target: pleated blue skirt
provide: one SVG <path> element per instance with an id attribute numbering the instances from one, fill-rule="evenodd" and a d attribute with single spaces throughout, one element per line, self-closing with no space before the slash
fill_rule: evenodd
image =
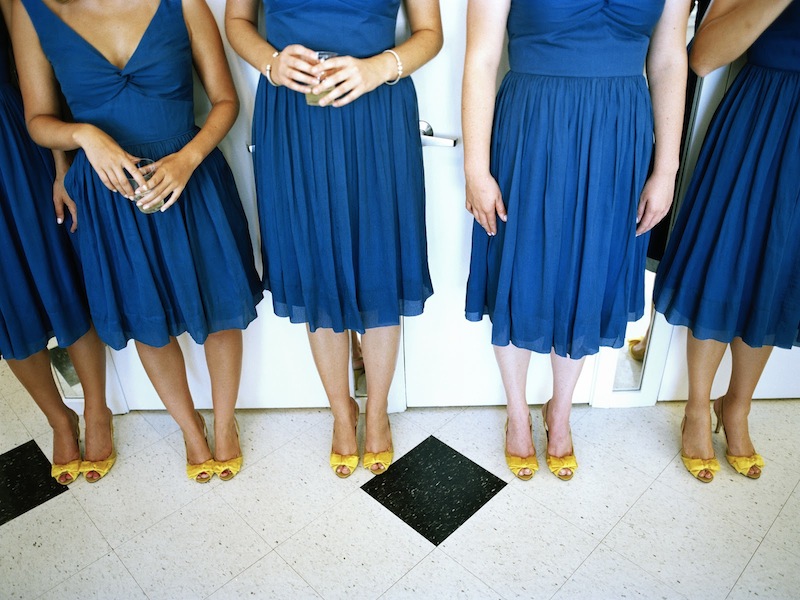
<path id="1" fill-rule="evenodd" d="M 4 133 L 0 150 L 0 356 L 9 359 L 24 359 L 45 348 L 50 338 L 54 336 L 62 347 L 70 346 L 89 330 L 90 324 L 83 284 L 65 226 L 57 226 L 53 203 L 53 186 L 54 172 L 50 153 L 36 146 L 29 137 L 25 124 L 21 100 L 17 91 L 10 86 L 0 84 L 0 130 Z"/>
<path id="2" fill-rule="evenodd" d="M 750 347 L 800 345 L 800 72 L 746 65 L 721 103 L 708 130 L 698 162 L 658 274 L 655 289 L 656 307 L 671 324 L 688 326 L 697 339 L 712 339 L 727 343 L 740 336 Z"/>
<path id="3" fill-rule="evenodd" d="M 254 161 L 264 264 L 264 288 L 272 293 L 274 313 L 297 323 L 307 323 L 310 329 L 357 330 L 398 324 L 401 316 L 419 315 L 433 291 L 427 263 L 424 180 L 416 95 L 411 79 L 403 79 L 395 86 L 382 86 L 341 108 L 306 106 L 305 96 L 282 87 L 274 88 L 260 78 L 253 123 Z"/>
<path id="4" fill-rule="evenodd" d="M 627 323 L 643 316 L 643 283 L 647 236 L 635 237 L 637 205 L 650 168 L 653 140 L 653 117 L 648 89 L 642 76 L 595 78 L 542 76 L 512 72 L 507 75 L 498 94 L 492 142 L 491 170 L 498 183 L 508 212 L 508 223 L 499 222 L 498 234 L 490 238 L 478 224 L 474 225 L 471 263 L 466 302 L 466 318 L 477 322 L 487 313 L 492 321 L 492 344 L 500 346 L 511 344 L 540 353 L 554 353 L 576 359 L 598 352 L 601 346 L 622 347 Z"/>
<path id="5" fill-rule="evenodd" d="M 84 273 L 92 319 L 102 340 L 112 348 L 121 349 L 131 338 L 157 348 L 166 345 L 171 337 L 186 332 L 198 343 L 203 343 L 210 333 L 230 329 L 244 329 L 256 316 L 255 307 L 262 296 L 245 216 L 231 171 L 221 153 L 215 149 L 194 172 L 177 203 L 163 213 L 144 214 L 128 199 L 110 191 L 102 184 L 82 151 L 78 153 L 65 181 L 68 191 L 78 205 L 79 225 L 76 237 L 80 260 Z M 181 136 L 124 148 L 135 156 L 158 160 L 183 148 L 197 132 L 191 131 Z"/>

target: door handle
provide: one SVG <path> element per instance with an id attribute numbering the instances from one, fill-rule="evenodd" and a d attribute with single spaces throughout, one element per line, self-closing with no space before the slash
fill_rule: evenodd
<path id="1" fill-rule="evenodd" d="M 423 146 L 430 146 L 453 147 L 458 143 L 458 138 L 438 136 L 435 136 L 431 125 L 426 121 L 420 119 L 419 126 L 421 141 Z"/>

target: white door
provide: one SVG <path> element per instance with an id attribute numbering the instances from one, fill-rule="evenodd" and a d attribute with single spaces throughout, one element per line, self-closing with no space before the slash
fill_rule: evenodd
<path id="1" fill-rule="evenodd" d="M 428 301 L 423 316 L 405 319 L 403 347 L 405 358 L 407 406 L 454 406 L 504 404 L 505 400 L 499 373 L 490 341 L 490 323 L 487 316 L 482 323 L 469 323 L 464 316 L 465 290 L 468 272 L 473 217 L 465 210 L 463 150 L 460 144 L 453 148 L 426 146 L 424 152 L 427 204 L 428 251 L 434 294 Z M 462 72 L 466 40 L 466 0 L 448 0 L 441 3 L 445 47 L 433 61 L 412 75 L 417 89 L 421 118 L 431 124 L 436 136 L 461 137 L 460 113 Z M 528 380 L 528 399 L 531 404 L 544 403 L 550 396 L 552 386 L 549 357 L 533 353 Z M 575 403 L 589 403 L 595 374 L 595 358 L 590 356 L 586 361 L 575 395 Z"/>

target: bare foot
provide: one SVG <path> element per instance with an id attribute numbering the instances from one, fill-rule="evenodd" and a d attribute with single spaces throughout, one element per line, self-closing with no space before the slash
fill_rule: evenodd
<path id="1" fill-rule="evenodd" d="M 78 426 L 78 422 L 77 415 L 70 410 L 67 410 L 63 418 L 57 424 L 53 425 L 53 455 L 52 459 L 54 464 L 65 465 L 72 461 L 81 459 L 80 450 L 77 438 Z M 58 479 L 59 483 L 63 484 L 67 484 L 73 481 L 72 477 L 66 473 L 61 473 Z"/>
<path id="2" fill-rule="evenodd" d="M 113 442 L 111 429 L 112 413 L 110 409 L 106 408 L 94 413 L 88 408 L 84 411 L 85 429 L 85 446 L 84 459 L 88 462 L 98 462 L 107 459 L 113 451 Z M 100 478 L 100 474 L 95 471 L 89 471 L 83 474 L 88 481 L 95 481 Z"/>
<path id="3" fill-rule="evenodd" d="M 226 425 L 215 420 L 214 426 L 215 430 L 215 454 L 214 458 L 219 462 L 224 462 L 241 456 L 242 452 L 240 446 L 240 441 L 236 425 L 235 420 L 230 420 Z M 234 475 L 228 468 L 219 474 L 224 479 Z"/>
<path id="4" fill-rule="evenodd" d="M 535 449 L 533 444 L 531 426 L 530 414 L 527 409 L 523 415 L 513 417 L 509 414 L 506 433 L 506 453 L 512 456 L 524 458 L 535 455 Z M 524 468 L 519 470 L 519 476 L 527 477 L 533 474 L 532 469 Z"/>
<path id="5" fill-rule="evenodd" d="M 343 455 L 351 455 L 358 454 L 358 447 L 356 431 L 359 415 L 359 408 L 357 403 L 351 399 L 351 410 L 349 414 L 334 419 L 332 447 L 332 452 Z M 335 471 L 342 475 L 350 475 L 350 469 L 345 465 L 339 465 Z"/>
<path id="6" fill-rule="evenodd" d="M 384 413 L 380 415 L 374 415 L 368 412 L 366 420 L 365 452 L 378 453 L 387 451 L 392 449 L 392 437 L 388 415 Z M 389 466 L 379 462 L 372 465 L 370 468 L 373 472 L 381 472 Z"/>
<path id="7" fill-rule="evenodd" d="M 558 405 L 550 406 L 550 400 L 542 408 L 542 412 L 546 427 L 547 433 L 547 453 L 552 457 L 563 457 L 571 455 L 574 453 L 569 419 L 571 406 L 565 411 L 558 409 Z M 563 468 L 559 470 L 558 475 L 562 477 L 570 477 L 573 473 L 572 469 L 568 468 Z"/>
<path id="8" fill-rule="evenodd" d="M 748 422 L 750 403 L 735 402 L 731 400 L 725 402 L 725 395 L 714 401 L 714 410 L 718 417 L 722 413 L 724 431 L 728 447 L 728 454 L 735 456 L 751 456 L 756 453 L 749 434 Z M 748 472 L 749 476 L 756 477 L 762 472 L 758 466 L 752 465 Z"/>
<path id="9" fill-rule="evenodd" d="M 696 414 L 688 410 L 688 405 L 681 439 L 682 449 L 682 453 L 689 458 L 712 459 L 715 457 L 711 436 L 711 432 L 710 413 L 706 410 Z M 698 473 L 699 478 L 709 480 L 713 479 L 713 472 L 705 469 Z"/>

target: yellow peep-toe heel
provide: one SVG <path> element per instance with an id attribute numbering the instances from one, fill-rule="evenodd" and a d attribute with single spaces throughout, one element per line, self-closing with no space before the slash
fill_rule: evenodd
<path id="1" fill-rule="evenodd" d="M 91 483 L 95 483 L 104 477 L 110 470 L 113 466 L 117 457 L 114 442 L 114 433 L 113 414 L 110 423 L 112 442 L 112 449 L 110 455 L 105 459 L 98 461 L 82 461 L 80 470 L 87 482 Z M 99 477 L 93 478 L 86 477 L 89 472 L 96 472 Z"/>
<path id="2" fill-rule="evenodd" d="M 344 479 L 353 474 L 359 463 L 359 457 L 358 453 L 354 454 L 342 454 L 331 452 L 329 461 L 330 465 L 337 477 Z M 354 407 L 356 414 L 355 423 L 356 438 L 357 436 L 357 431 L 359 415 L 359 407 L 355 399 L 351 398 L 351 402 Z M 343 473 L 338 470 L 342 465 L 349 469 L 348 473 Z"/>
<path id="3" fill-rule="evenodd" d="M 370 471 L 374 475 L 379 475 L 384 473 L 389 467 L 393 460 L 393 445 L 390 443 L 389 449 L 376 453 L 364 451 L 363 464 L 364 468 Z M 381 464 L 383 466 L 377 469 L 372 469 L 372 467 L 377 464 Z M 391 426 L 389 425 L 390 436 L 391 434 Z"/>
<path id="4" fill-rule="evenodd" d="M 510 454 L 505 450 L 506 446 L 504 445 L 505 458 L 507 465 L 513 474 L 518 478 L 524 481 L 530 480 L 539 468 L 537 455 L 534 446 L 534 454 L 524 457 L 515 456 Z M 526 475 L 519 475 L 523 469 L 528 469 L 532 472 Z M 529 414 L 529 426 L 531 430 L 531 438 L 533 438 L 532 425 L 532 421 Z M 508 419 L 505 426 L 506 437 L 508 430 Z"/>
<path id="5" fill-rule="evenodd" d="M 238 474 L 242 467 L 243 461 L 243 454 L 241 450 L 241 445 L 240 432 L 238 422 L 234 416 L 234 422 L 237 435 L 237 440 L 239 441 L 240 451 L 239 455 L 231 459 L 224 461 L 218 461 L 214 460 L 215 466 L 214 468 L 215 472 L 220 479 L 224 481 L 228 481 Z M 227 471 L 228 475 L 224 475 Z"/>
<path id="6" fill-rule="evenodd" d="M 215 461 L 211 458 L 199 464 L 186 464 L 186 471 L 188 478 L 202 484 L 207 483 L 211 480 L 215 472 Z M 207 444 L 207 428 L 205 420 L 200 412 L 196 410 L 195 414 L 201 421 L 203 425 L 203 434 Z M 185 443 L 186 450 L 188 456 L 188 448 Z M 205 473 L 206 477 L 202 477 Z"/>
<path id="7" fill-rule="evenodd" d="M 762 456 L 755 452 L 749 456 L 735 456 L 730 454 L 727 442 L 727 434 L 724 429 L 723 418 L 724 397 L 720 397 L 714 404 L 714 412 L 717 418 L 715 433 L 719 433 L 722 428 L 726 441 L 726 458 L 730 465 L 740 474 L 751 479 L 758 479 L 761 475 L 762 470 L 765 464 Z M 760 470 L 755 474 L 750 473 L 751 467 L 756 467 Z M 717 403 L 719 403 L 719 410 L 717 410 Z"/>
<path id="8" fill-rule="evenodd" d="M 67 463 L 61 464 L 53 463 L 51 467 L 51 475 L 60 485 L 68 485 L 74 482 L 81 472 L 81 467 L 82 461 L 80 457 Z M 69 409 L 74 418 L 75 430 L 75 438 L 80 452 L 79 436 L 80 438 L 79 417 L 75 412 Z M 60 480 L 61 476 L 65 474 L 69 476 L 70 480 L 64 481 Z"/>
<path id="9" fill-rule="evenodd" d="M 682 461 L 686 469 L 699 481 L 704 483 L 708 483 L 712 481 L 715 473 L 720 470 L 720 465 L 715 456 L 709 459 L 699 458 L 693 458 L 686 455 L 682 445 L 680 453 Z M 711 473 L 711 478 L 703 478 L 698 474 L 704 470 Z M 685 415 L 681 424 L 681 436 L 683 436 L 686 420 Z"/>
<path id="10" fill-rule="evenodd" d="M 572 444 L 571 431 L 570 434 L 570 444 L 572 449 L 571 453 L 562 457 L 557 457 L 550 455 L 547 446 L 549 446 L 549 430 L 547 422 L 547 417 L 549 401 L 542 406 L 542 412 L 543 422 L 546 438 L 546 462 L 550 471 L 558 478 L 563 481 L 569 481 L 573 477 L 578 466 L 574 451 L 574 445 Z M 563 475 L 559 473 L 566 469 L 570 470 L 569 475 Z"/>

